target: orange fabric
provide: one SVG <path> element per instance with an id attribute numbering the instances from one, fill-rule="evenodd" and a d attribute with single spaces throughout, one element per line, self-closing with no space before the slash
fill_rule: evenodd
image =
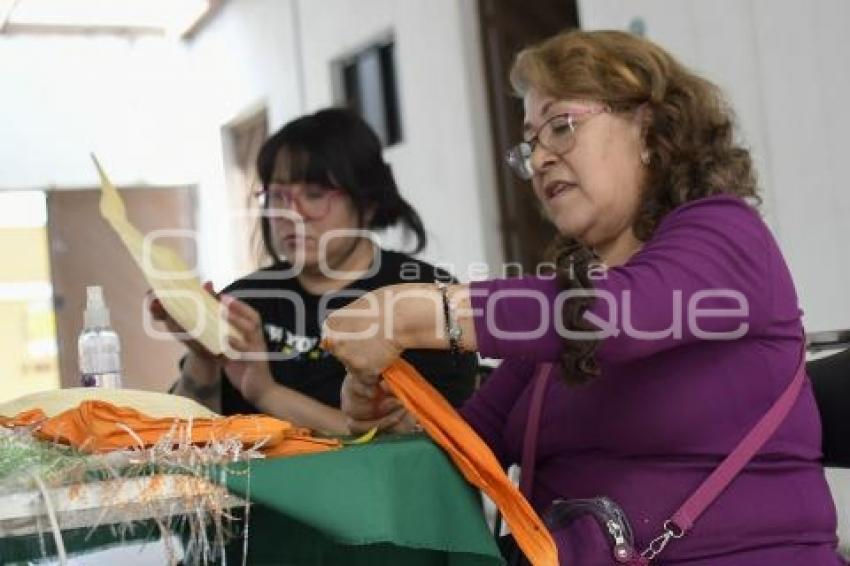
<path id="1" fill-rule="evenodd" d="M 140 442 L 148 447 L 157 443 L 163 435 L 174 430 L 175 443 L 180 441 L 187 433 L 191 434 L 191 443 L 204 444 L 210 441 L 237 437 L 244 446 L 249 447 L 262 443 L 259 450 L 269 457 L 320 452 L 334 449 L 342 446 L 339 440 L 312 438 L 308 430 L 297 428 L 287 422 L 263 415 L 239 415 L 218 419 L 192 419 L 190 430 L 188 419 L 152 418 L 132 408 L 117 406 L 107 402 L 90 400 L 49 419 L 38 409 L 23 412 L 12 418 L 3 418 L 0 422 L 3 426 L 21 426 L 43 421 L 35 433 L 44 440 L 66 443 L 86 452 L 101 452 L 138 447 Z"/>
<path id="2" fill-rule="evenodd" d="M 318 438 L 306 436 L 292 436 L 277 444 L 262 449 L 263 454 L 268 458 L 318 453 L 323 452 L 340 447 L 340 441 L 333 439 Z"/>
<path id="3" fill-rule="evenodd" d="M 13 417 L 8 417 L 0 416 L 0 426 L 10 428 L 34 425 L 46 419 L 45 413 L 40 409 L 29 409 L 31 410 L 24 411 Z"/>
<path id="4" fill-rule="evenodd" d="M 413 413 L 430 437 L 446 451 L 468 481 L 486 493 L 497 505 L 521 549 L 534 566 L 558 566 L 557 550 L 551 535 L 525 498 L 509 480 L 491 450 L 449 404 L 413 367 L 401 358 L 383 372 L 383 377 L 390 385 L 394 393 L 409 411 Z"/>

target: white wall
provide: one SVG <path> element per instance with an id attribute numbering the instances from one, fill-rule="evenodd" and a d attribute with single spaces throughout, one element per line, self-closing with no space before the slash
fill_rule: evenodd
<path id="1" fill-rule="evenodd" d="M 187 95 L 184 51 L 175 43 L 156 38 L 133 41 L 105 36 L 84 37 L 62 36 L 0 36 L 0 154 L 4 163 L 0 170 L 0 189 L 42 189 L 52 186 L 61 188 L 95 186 L 97 179 L 88 154 L 95 150 L 118 184 L 185 184 L 192 181 L 194 114 L 186 111 Z"/>
<path id="2" fill-rule="evenodd" d="M 635 16 L 645 20 L 647 37 L 662 45 L 687 64 L 723 87 L 738 113 L 744 140 L 754 151 L 765 199 L 765 212 L 790 265 L 805 314 L 807 330 L 850 328 L 850 256 L 846 242 L 850 241 L 850 193 L 841 163 L 850 152 L 850 112 L 845 101 L 850 100 L 850 79 L 846 27 L 850 22 L 850 3 L 845 0 L 819 0 L 807 3 L 790 0 L 682 0 L 674 2 L 662 0 L 579 0 L 580 16 L 583 29 L 626 28 Z"/>

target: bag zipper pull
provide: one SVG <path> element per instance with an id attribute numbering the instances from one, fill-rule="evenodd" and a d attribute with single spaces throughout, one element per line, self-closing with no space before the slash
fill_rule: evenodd
<path id="1" fill-rule="evenodd" d="M 613 550 L 613 554 L 616 561 L 620 563 L 627 563 L 633 558 L 634 552 L 624 535 L 622 526 L 616 520 L 610 519 L 606 521 L 606 527 L 613 538 L 615 543 Z"/>

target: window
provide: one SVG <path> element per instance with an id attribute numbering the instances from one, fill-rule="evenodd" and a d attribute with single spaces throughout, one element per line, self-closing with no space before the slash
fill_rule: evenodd
<path id="1" fill-rule="evenodd" d="M 394 51 L 394 40 L 390 39 L 375 43 L 349 57 L 337 61 L 338 102 L 352 109 L 365 119 L 376 132 L 384 146 L 389 146 L 399 143 L 402 139 L 402 129 L 396 79 Z"/>
<path id="2" fill-rule="evenodd" d="M 12 400 L 22 395 L 60 387 L 56 332 L 53 305 L 54 297 L 49 256 L 46 194 L 41 191 L 1 191 L 0 196 L 0 251 L 4 260 L 0 270 L 0 376 L 0 403 Z"/>

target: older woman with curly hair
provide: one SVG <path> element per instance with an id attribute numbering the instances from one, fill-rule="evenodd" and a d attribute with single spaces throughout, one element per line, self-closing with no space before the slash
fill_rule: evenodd
<path id="1" fill-rule="evenodd" d="M 461 412 L 504 464 L 523 463 L 524 488 L 533 506 L 549 520 L 564 564 L 657 563 L 726 566 L 781 564 L 785 566 L 841 565 L 836 549 L 836 513 L 820 462 L 820 425 L 811 388 L 801 368 L 804 341 L 800 309 L 790 273 L 775 240 L 758 214 L 755 175 L 749 152 L 734 140 L 732 115 L 716 86 L 692 73 L 654 43 L 625 33 L 572 31 L 520 52 L 510 78 L 525 105 L 524 140 L 508 154 L 511 165 L 525 179 L 558 231 L 555 276 L 498 280 L 438 288 L 426 284 L 385 288 L 331 316 L 325 326 L 334 353 L 350 370 L 343 387 L 343 408 L 355 422 L 381 418 L 374 398 L 382 371 L 407 347 L 469 349 L 504 361 Z M 742 452 L 736 452 L 731 467 L 711 476 L 747 435 Z M 609 536 L 612 553 L 591 556 Z M 391 313 L 365 309 L 366 305 L 393 305 Z M 762 418 L 770 425 L 747 436 Z M 361 333 L 369 324 L 379 332 Z"/>

